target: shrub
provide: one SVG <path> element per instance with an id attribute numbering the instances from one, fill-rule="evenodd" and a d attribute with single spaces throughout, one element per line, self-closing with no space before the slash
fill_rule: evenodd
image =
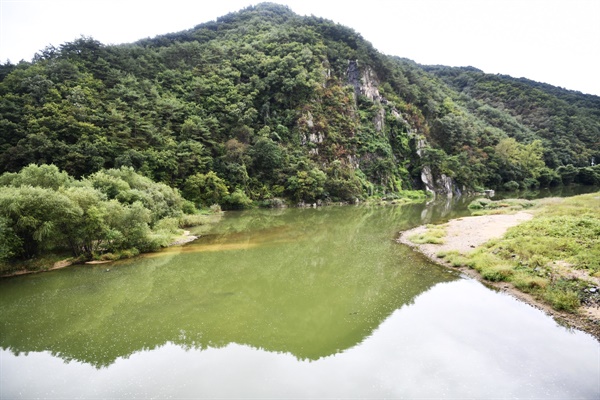
<path id="1" fill-rule="evenodd" d="M 524 189 L 528 189 L 537 188 L 540 186 L 540 182 L 534 178 L 525 178 L 522 183 L 521 185 Z"/>
<path id="2" fill-rule="evenodd" d="M 437 226 L 427 225 L 427 231 L 423 233 L 411 235 L 409 238 L 410 241 L 417 244 L 424 244 L 428 243 L 433 244 L 440 244 L 444 243 L 444 239 L 446 232 L 443 226 Z"/>
<path id="3" fill-rule="evenodd" d="M 194 203 L 188 200 L 184 200 L 182 204 L 182 210 L 183 214 L 191 215 L 192 214 L 196 214 L 198 211 Z"/>
<path id="4" fill-rule="evenodd" d="M 183 193 L 185 198 L 197 204 L 201 204 L 206 205 L 225 202 L 225 198 L 230 195 L 226 185 L 225 181 L 218 176 L 212 171 L 206 173 L 208 174 L 197 173 L 187 178 L 184 184 Z"/>
<path id="5" fill-rule="evenodd" d="M 489 265 L 482 268 L 480 272 L 483 278 L 492 281 L 505 281 L 513 274 L 514 270 L 512 265 L 506 264 L 496 264 L 494 265 Z"/>
<path id="6" fill-rule="evenodd" d="M 492 202 L 493 201 L 487 198 L 479 198 L 477 199 L 472 201 L 467 207 L 471 210 L 478 210 L 488 208 L 489 206 Z"/>
<path id="7" fill-rule="evenodd" d="M 210 212 L 214 214 L 217 214 L 222 212 L 221 206 L 218 204 L 214 204 L 209 207 Z"/>
<path id="8" fill-rule="evenodd" d="M 224 206 L 230 209 L 241 209 L 248 208 L 252 205 L 252 201 L 245 193 L 245 192 L 240 189 L 236 189 L 234 192 L 228 195 L 223 198 L 223 206 Z"/>
<path id="9" fill-rule="evenodd" d="M 519 184 L 515 181 L 510 181 L 503 184 L 503 189 L 509 191 L 515 191 L 519 189 Z"/>
<path id="10" fill-rule="evenodd" d="M 545 300 L 549 302 L 556 310 L 562 310 L 570 312 L 574 312 L 581 304 L 578 295 L 575 291 L 569 289 L 561 288 L 552 288 L 547 290 L 544 296 Z"/>
<path id="11" fill-rule="evenodd" d="M 592 167 L 582 167 L 584 168 L 579 168 L 577 174 L 574 179 L 574 182 L 585 185 L 596 185 L 600 183 L 600 174 Z"/>
<path id="12" fill-rule="evenodd" d="M 178 224 L 179 228 L 183 228 L 202 225 L 206 224 L 208 221 L 207 215 L 201 214 L 185 214 L 179 218 L 179 222 Z"/>
<path id="13" fill-rule="evenodd" d="M 180 219 L 171 217 L 167 217 L 169 218 L 164 218 L 157 222 L 154 226 L 154 230 L 157 231 L 163 231 L 167 232 L 176 233 L 179 231 L 179 223 Z"/>
<path id="14" fill-rule="evenodd" d="M 546 288 L 549 282 L 548 279 L 533 275 L 531 275 L 523 271 L 517 271 L 511 278 L 511 282 L 519 289 L 525 291 L 529 291 L 533 289 L 542 289 Z"/>

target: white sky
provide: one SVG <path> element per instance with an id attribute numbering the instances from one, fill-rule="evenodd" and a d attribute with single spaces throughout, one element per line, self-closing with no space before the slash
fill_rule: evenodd
<path id="1" fill-rule="evenodd" d="M 362 0 L 358 1 L 298 0 L 274 0 L 287 5 L 297 14 L 323 17 L 353 28 L 383 53 L 409 58 L 421 64 L 439 64 L 453 66 L 473 66 L 489 73 L 498 73 L 527 78 L 586 93 L 600 95 L 600 0 Z M 184 30 L 260 1 L 244 0 L 20 0 L 0 0 L 0 62 L 25 60 L 30 61 L 35 53 L 50 44 L 57 46 L 85 35 L 107 44 L 128 43 L 147 37 Z"/>

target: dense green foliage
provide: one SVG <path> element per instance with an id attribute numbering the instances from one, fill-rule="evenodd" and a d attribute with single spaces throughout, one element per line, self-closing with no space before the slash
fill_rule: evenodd
<path id="1" fill-rule="evenodd" d="M 131 167 L 150 179 L 180 188 L 188 200 L 205 207 L 217 202 L 229 208 L 245 207 L 252 201 L 269 202 L 280 197 L 308 203 L 321 200 L 348 201 L 368 196 L 397 194 L 408 189 L 422 189 L 421 170 L 429 165 L 435 177 L 445 174 L 461 189 L 545 186 L 572 182 L 599 183 L 600 172 L 589 167 L 592 158 L 600 159 L 600 98 L 510 78 L 486 75 L 474 69 L 426 68 L 408 60 L 381 55 L 355 31 L 317 17 L 298 17 L 286 7 L 267 3 L 248 8 L 188 30 L 120 46 L 106 46 L 89 37 L 42 50 L 31 63 L 7 64 L 0 67 L 0 172 L 15 172 L 30 164 L 52 163 L 78 179 L 104 169 Z"/>
<path id="2" fill-rule="evenodd" d="M 195 212 L 194 206 L 182 198 L 178 191 L 162 183 L 156 183 L 136 173 L 129 166 L 118 169 L 101 170 L 81 180 L 76 180 L 53 165 L 37 166 L 33 164 L 16 173 L 6 173 L 0 176 L 0 260 L 35 257 L 45 250 L 59 250 L 67 247 L 73 256 L 87 259 L 113 253 L 124 255 L 154 250 L 169 244 L 174 234 L 179 234 L 179 221 L 185 212 Z"/>
<path id="3" fill-rule="evenodd" d="M 599 139 L 600 135 L 600 97 L 584 95 L 522 78 L 518 79 L 500 75 L 490 75 L 471 68 L 430 67 L 426 69 L 440 77 L 453 88 L 471 99 L 468 105 L 468 109 L 494 126 L 504 130 L 520 141 L 541 140 L 545 149 L 544 159 L 548 167 L 556 168 L 562 165 L 588 166 L 593 158 L 598 162 L 600 155 Z M 518 130 L 509 128 L 516 120 L 522 128 Z M 498 110 L 504 110 L 503 116 Z"/>

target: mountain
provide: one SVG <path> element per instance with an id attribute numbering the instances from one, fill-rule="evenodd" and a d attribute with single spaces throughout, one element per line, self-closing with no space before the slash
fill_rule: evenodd
<path id="1" fill-rule="evenodd" d="M 392 197 L 407 194 L 406 190 L 427 190 L 445 194 L 488 188 L 507 188 L 600 182 L 600 170 L 589 165 L 600 159 L 600 97 L 578 93 L 522 79 L 486 74 L 476 69 L 418 65 L 410 60 L 382 55 L 354 30 L 321 18 L 298 16 L 285 6 L 265 2 L 181 32 L 141 40 L 133 44 L 110 46 L 86 37 L 40 51 L 31 63 L 0 65 L 0 172 L 17 171 L 31 163 L 52 163 L 77 178 L 105 168 L 128 166 L 153 179 L 181 189 L 184 196 L 197 203 L 219 202 L 227 194 L 231 207 L 246 204 L 248 199 L 269 204 L 282 197 L 298 202 L 323 200 L 350 201 L 372 195 Z"/>

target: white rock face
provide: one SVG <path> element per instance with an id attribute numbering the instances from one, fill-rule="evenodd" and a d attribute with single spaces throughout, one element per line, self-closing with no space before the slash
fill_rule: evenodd
<path id="1" fill-rule="evenodd" d="M 374 71 L 370 67 L 366 67 L 362 75 L 360 90 L 361 94 L 367 97 L 371 100 L 377 103 L 381 102 L 382 98 L 378 90 L 379 82 Z"/>
<path id="2" fill-rule="evenodd" d="M 385 126 L 385 112 L 384 108 L 380 106 L 380 107 L 374 119 L 374 123 L 376 131 L 378 132 L 382 132 Z"/>
<path id="3" fill-rule="evenodd" d="M 357 60 L 348 60 L 348 81 L 354 88 L 355 96 L 362 95 L 368 98 L 378 106 L 373 122 L 377 132 L 383 132 L 385 127 L 386 109 L 382 106 L 389 103 L 381 94 L 378 89 L 380 83 L 375 72 L 371 67 L 367 66 L 361 71 Z M 434 177 L 431 166 L 427 165 L 423 167 L 421 174 L 421 179 L 427 191 L 432 193 L 434 196 L 441 195 L 451 199 L 455 193 L 460 195 L 460 191 L 455 185 L 452 178 L 443 174 Z M 414 137 L 416 134 L 398 111 L 392 105 L 391 110 L 392 115 L 397 119 L 403 121 L 408 127 L 408 134 Z M 422 150 L 427 147 L 426 138 L 417 138 L 417 154 L 422 157 Z M 311 135 L 310 142 L 315 142 Z"/>

